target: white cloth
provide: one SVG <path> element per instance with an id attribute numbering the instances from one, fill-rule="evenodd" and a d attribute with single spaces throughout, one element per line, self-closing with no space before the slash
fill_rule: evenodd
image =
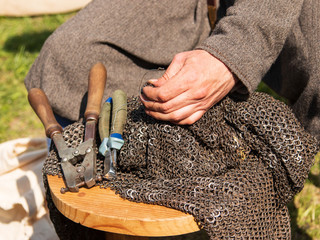
<path id="1" fill-rule="evenodd" d="M 43 163 L 47 155 L 46 138 L 23 138 L 10 141 L 0 144 L 0 240 L 25 240 L 30 239 L 53 240 L 58 239 L 53 226 L 49 218 L 45 200 L 44 190 L 41 171 Z"/>
<path id="2" fill-rule="evenodd" d="M 88 4 L 92 0 L 0 0 L 0 16 L 29 16 L 47 14 L 51 14 L 62 13 L 77 10 L 83 7 Z"/>

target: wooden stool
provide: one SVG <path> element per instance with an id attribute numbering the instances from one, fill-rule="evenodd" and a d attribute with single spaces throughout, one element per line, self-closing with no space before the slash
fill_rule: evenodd
<path id="1" fill-rule="evenodd" d="M 101 189 L 97 186 L 90 189 L 83 188 L 77 193 L 69 193 L 61 194 L 60 190 L 64 185 L 63 179 L 56 176 L 48 176 L 48 181 L 53 201 L 60 212 L 65 216 L 73 221 L 94 229 L 105 231 L 107 239 L 128 240 L 146 240 L 150 237 L 180 235 L 189 233 L 199 231 L 199 227 L 194 220 L 193 216 L 179 211 L 161 206 L 148 204 L 131 202 L 122 198 L 109 189 Z"/>

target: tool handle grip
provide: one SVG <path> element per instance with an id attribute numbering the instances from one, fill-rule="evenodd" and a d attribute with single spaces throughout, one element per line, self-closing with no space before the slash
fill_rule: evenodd
<path id="1" fill-rule="evenodd" d="M 101 113 L 99 117 L 99 133 L 101 141 L 103 141 L 104 138 L 108 138 L 110 134 L 110 130 L 109 132 L 110 127 L 111 109 L 111 103 L 112 99 L 110 98 L 103 104 L 102 108 Z"/>
<path id="2" fill-rule="evenodd" d="M 111 134 L 116 133 L 122 134 L 123 132 L 127 117 L 127 98 L 126 93 L 125 93 L 121 90 L 117 90 L 113 93 L 112 98 L 113 104 L 112 109 L 112 113 L 111 130 Z"/>
<path id="3" fill-rule="evenodd" d="M 28 100 L 31 106 L 43 124 L 44 126 L 47 137 L 52 138 L 52 136 L 56 133 L 62 133 L 63 129 L 62 128 L 58 123 L 55 118 L 51 107 L 48 99 L 44 92 L 41 89 L 37 88 L 33 88 L 29 90 L 28 95 Z"/>
<path id="4" fill-rule="evenodd" d="M 91 68 L 89 76 L 88 89 L 88 97 L 87 106 L 85 112 L 85 117 L 86 121 L 90 120 L 94 119 L 93 120 L 97 121 L 100 113 L 101 103 L 105 87 L 106 80 L 107 74 L 105 66 L 102 63 L 98 62 Z"/>

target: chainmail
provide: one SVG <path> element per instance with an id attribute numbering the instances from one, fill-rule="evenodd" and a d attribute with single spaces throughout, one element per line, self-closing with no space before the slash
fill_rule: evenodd
<path id="1" fill-rule="evenodd" d="M 315 154 L 319 151 L 319 146 L 315 139 L 303 129 L 289 108 L 283 103 L 263 93 L 254 93 L 245 101 L 237 101 L 229 97 L 226 98 L 206 112 L 200 120 L 190 126 L 180 126 L 156 120 L 145 114 L 143 107 L 137 98 L 128 98 L 128 119 L 123 135 L 125 144 L 118 153 L 117 166 L 117 179 L 110 181 L 105 180 L 97 183 L 103 188 L 111 188 L 122 197 L 135 202 L 141 202 L 160 205 L 179 210 L 193 215 L 200 227 L 206 231 L 210 239 L 291 239 L 289 214 L 286 205 L 303 187 L 304 182 L 313 163 Z M 67 220 L 55 209 L 49 193 L 47 193 L 51 218 L 61 239 L 69 239 L 65 229 L 74 229 L 79 234 L 80 225 Z M 69 146 L 76 146 L 81 143 L 84 129 L 83 123 L 80 121 L 65 128 L 63 137 Z M 47 186 L 46 175 L 61 175 L 61 170 L 54 145 L 43 167 L 44 179 Z M 103 171 L 103 157 L 98 156 L 97 165 L 99 174 Z M 85 232 L 91 231 L 91 237 L 100 232 L 83 228 Z"/>

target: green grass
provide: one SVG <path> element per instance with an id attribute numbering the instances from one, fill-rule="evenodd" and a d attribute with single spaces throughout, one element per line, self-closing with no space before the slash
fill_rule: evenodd
<path id="1" fill-rule="evenodd" d="M 33 136 L 44 136 L 44 131 L 42 125 L 33 112 L 27 101 L 27 92 L 24 86 L 24 78 L 35 59 L 39 53 L 41 47 L 48 36 L 60 25 L 75 13 L 59 15 L 37 17 L 13 18 L 0 17 L 0 143 L 9 140 L 17 138 Z"/>
<path id="2" fill-rule="evenodd" d="M 67 14 L 37 17 L 15 18 L 10 18 L 0 17 L 0 143 L 9 140 L 24 137 L 40 136 L 44 137 L 44 131 L 42 125 L 30 107 L 27 100 L 27 93 L 23 82 L 26 75 L 33 62 L 37 56 L 46 38 L 61 24 L 74 15 L 74 13 Z M 320 154 L 317 155 L 315 164 L 312 168 L 304 189 L 294 199 L 289 205 L 292 222 L 293 239 L 305 240 L 310 239 L 320 239 Z M 273 95 L 275 94 L 262 83 L 258 89 Z"/>
<path id="3" fill-rule="evenodd" d="M 294 230 L 297 237 L 296 239 L 320 239 L 320 153 L 316 156 L 316 160 L 314 165 L 311 169 L 308 180 L 306 182 L 304 189 L 299 194 L 295 196 L 294 201 L 289 205 L 290 209 L 291 216 L 294 221 L 292 227 Z"/>

